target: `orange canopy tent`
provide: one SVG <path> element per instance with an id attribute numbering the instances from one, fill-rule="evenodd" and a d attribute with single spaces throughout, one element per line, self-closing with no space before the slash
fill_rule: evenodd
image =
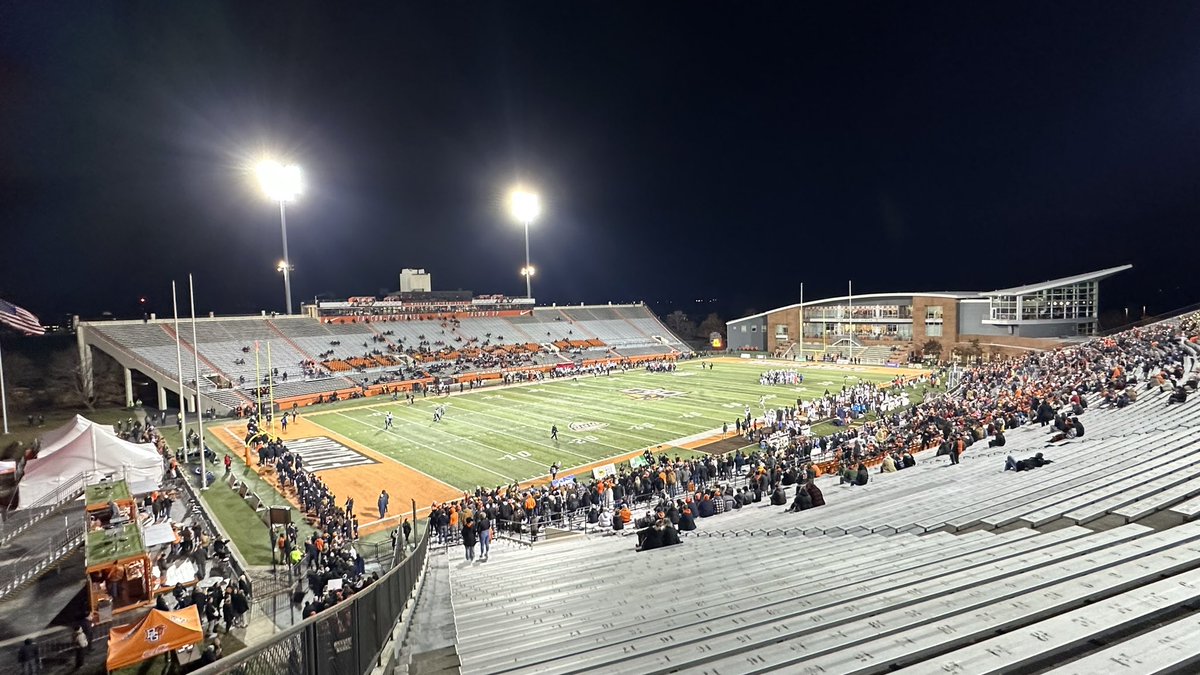
<path id="1" fill-rule="evenodd" d="M 135 624 L 110 629 L 106 668 L 110 671 L 132 665 L 159 655 L 201 642 L 205 638 L 196 606 L 192 605 L 179 610 L 166 612 L 153 609 L 140 621 Z"/>

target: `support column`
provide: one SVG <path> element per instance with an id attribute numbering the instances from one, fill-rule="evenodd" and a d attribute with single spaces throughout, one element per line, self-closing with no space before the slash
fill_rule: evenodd
<path id="1" fill-rule="evenodd" d="M 132 408 L 134 404 L 132 381 L 132 370 L 126 367 L 122 367 L 124 377 L 125 397 L 125 404 L 127 408 Z"/>
<path id="2" fill-rule="evenodd" d="M 79 325 L 78 317 L 76 316 L 71 319 L 76 329 L 77 344 L 81 374 L 81 380 L 85 396 L 89 398 L 94 397 L 94 379 L 92 353 L 92 348 L 87 342 L 84 328 Z M 132 406 L 131 389 L 131 383 L 127 370 L 127 398 Z"/>
<path id="3" fill-rule="evenodd" d="M 160 384 L 156 382 L 158 397 L 158 411 L 164 411 L 167 409 L 167 390 Z"/>

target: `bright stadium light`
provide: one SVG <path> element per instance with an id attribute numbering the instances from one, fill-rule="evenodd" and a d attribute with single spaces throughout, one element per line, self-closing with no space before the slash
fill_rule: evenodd
<path id="1" fill-rule="evenodd" d="M 529 224 L 541 214 L 541 204 L 540 197 L 535 193 L 518 186 L 509 193 L 509 210 L 512 217 L 523 225 L 525 234 L 525 265 L 520 272 L 526 281 L 526 298 L 532 298 L 531 289 L 531 278 L 536 272 L 530 263 L 529 242 Z"/>
<path id="2" fill-rule="evenodd" d="M 257 173 L 260 184 L 265 194 L 273 201 L 282 202 L 293 201 L 303 190 L 303 179 L 300 167 L 294 164 L 284 165 L 272 160 L 261 162 L 257 168 Z"/>
<path id="3" fill-rule="evenodd" d="M 541 214 L 541 205 L 539 196 L 535 193 L 519 188 L 512 190 L 509 207 L 512 215 L 519 223 L 527 224 L 536 219 Z"/>
<path id="4" fill-rule="evenodd" d="M 303 176 L 300 166 L 293 164 L 285 165 L 273 160 L 268 160 L 260 163 L 257 168 L 257 176 L 264 192 L 271 200 L 279 203 L 283 248 L 283 260 L 277 268 L 284 275 L 286 311 L 287 316 L 292 314 L 290 278 L 292 268 L 288 254 L 287 241 L 285 204 L 296 199 L 303 191 Z"/>

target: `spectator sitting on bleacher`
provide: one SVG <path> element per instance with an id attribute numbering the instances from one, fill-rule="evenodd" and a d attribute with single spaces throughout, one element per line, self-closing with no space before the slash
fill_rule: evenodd
<path id="1" fill-rule="evenodd" d="M 812 498 L 803 485 L 797 488 L 795 497 L 791 505 L 786 512 L 796 512 L 813 508 Z"/>
<path id="2" fill-rule="evenodd" d="M 638 531 L 639 542 L 635 550 L 644 551 L 681 544 L 677 531 L 662 518 L 658 518 L 653 524 Z"/>
<path id="3" fill-rule="evenodd" d="M 1002 447 L 1007 443 L 1002 429 L 997 429 L 988 444 L 988 448 L 997 447 Z"/>
<path id="4" fill-rule="evenodd" d="M 896 472 L 897 470 L 896 462 L 891 454 L 886 454 L 880 464 L 880 473 L 889 473 Z"/>
<path id="5" fill-rule="evenodd" d="M 679 510 L 679 517 L 678 526 L 681 531 L 692 531 L 696 529 L 696 526 L 692 511 L 689 504 L 684 504 Z"/>
<path id="6" fill-rule="evenodd" d="M 1187 389 L 1183 386 L 1180 386 L 1175 388 L 1168 398 L 1168 405 L 1175 403 L 1182 403 L 1186 402 L 1188 395 Z"/>
<path id="7" fill-rule="evenodd" d="M 822 492 L 815 484 L 814 480 L 809 478 L 804 487 L 805 491 L 809 494 L 814 508 L 822 506 L 826 503 Z"/>
<path id="8" fill-rule="evenodd" d="M 787 504 L 786 492 L 781 483 L 776 483 L 771 495 L 770 501 L 772 505 L 779 506 Z"/>

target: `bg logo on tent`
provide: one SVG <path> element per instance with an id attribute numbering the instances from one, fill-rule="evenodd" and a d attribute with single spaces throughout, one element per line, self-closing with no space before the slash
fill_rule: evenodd
<path id="1" fill-rule="evenodd" d="M 146 634 L 146 640 L 152 643 L 157 642 L 161 637 L 165 631 L 165 626 L 160 625 L 147 629 Z"/>

